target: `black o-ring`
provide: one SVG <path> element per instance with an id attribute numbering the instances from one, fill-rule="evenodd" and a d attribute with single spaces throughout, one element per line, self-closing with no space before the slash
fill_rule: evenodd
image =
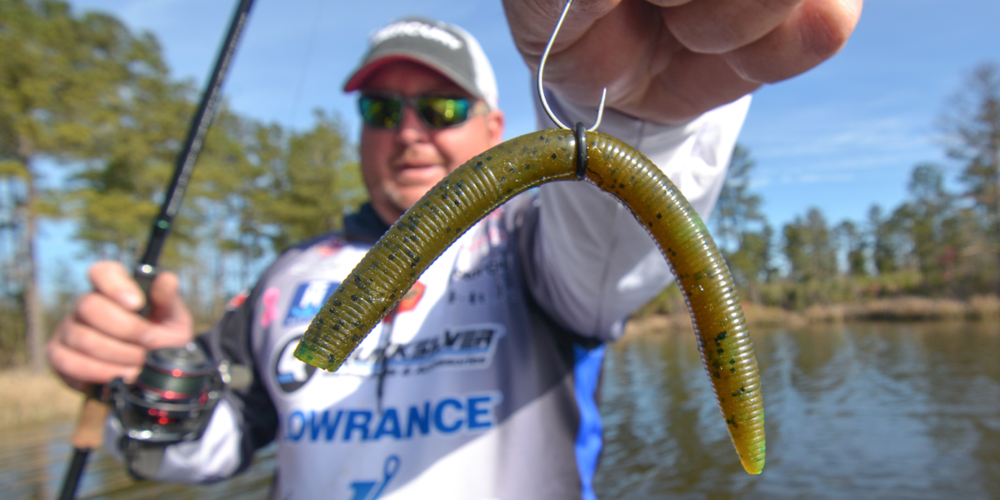
<path id="1" fill-rule="evenodd" d="M 577 122 L 575 130 L 576 146 L 577 153 L 576 158 L 576 175 L 578 180 L 582 180 L 585 176 L 588 164 L 588 150 L 586 135 L 586 129 L 582 122 Z"/>

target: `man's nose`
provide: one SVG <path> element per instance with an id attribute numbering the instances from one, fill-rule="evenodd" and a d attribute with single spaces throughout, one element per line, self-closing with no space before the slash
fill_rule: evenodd
<path id="1" fill-rule="evenodd" d="M 404 106 L 402 112 L 401 121 L 397 132 L 399 137 L 403 142 L 408 143 L 420 142 L 426 140 L 429 136 L 429 132 L 425 124 L 420 120 L 415 109 L 410 106 Z"/>

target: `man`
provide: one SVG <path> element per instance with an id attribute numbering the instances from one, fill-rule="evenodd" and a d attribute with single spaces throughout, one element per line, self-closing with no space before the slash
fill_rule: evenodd
<path id="1" fill-rule="evenodd" d="M 621 336 L 626 316 L 669 282 L 669 271 L 651 241 L 623 207 L 585 183 L 558 183 L 520 197 L 472 228 L 427 271 L 394 311 L 373 331 L 337 373 L 316 372 L 290 357 L 295 345 L 319 305 L 390 223 L 449 171 L 501 140 L 504 124 L 490 67 L 474 38 L 454 26 L 411 17 L 375 31 L 370 50 L 344 88 L 360 91 L 362 171 L 372 200 L 346 221 L 343 234 L 325 235 L 287 251 L 268 270 L 244 302 L 233 307 L 208 335 L 198 338 L 217 359 L 252 367 L 256 377 L 249 388 L 228 391 L 199 442 L 170 446 L 152 477 L 163 480 L 207 481 L 231 475 L 247 465 L 254 450 L 277 438 L 279 468 L 272 495 L 281 498 L 593 498 L 592 481 L 602 441 L 594 394 L 606 342 Z M 601 130 L 638 147 L 667 173 L 704 216 L 720 192 L 729 156 L 749 103 L 743 96 L 761 84 L 799 74 L 839 50 L 857 21 L 862 1 L 789 0 L 629 0 L 583 4 L 568 17 L 547 67 L 548 101 L 566 123 L 591 122 L 601 86 L 609 87 L 609 106 Z M 154 312 L 149 321 L 135 315 L 143 300 L 122 266 L 99 262 L 90 269 L 95 292 L 84 295 L 57 329 L 47 351 L 54 368 L 72 385 L 136 377 L 146 350 L 190 340 L 192 323 L 170 273 L 159 277 L 150 294 Z M 560 6 L 555 2 L 509 0 L 505 6 L 515 41 L 530 64 L 536 64 Z M 111 442 L 121 432 L 111 420 Z"/>

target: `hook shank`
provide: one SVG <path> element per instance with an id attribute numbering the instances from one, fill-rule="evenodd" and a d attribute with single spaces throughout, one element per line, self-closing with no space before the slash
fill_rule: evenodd
<path id="1" fill-rule="evenodd" d="M 553 44 L 569 9 L 573 0 L 567 0 L 567 1 L 548 41 L 539 64 L 537 75 L 537 90 L 540 101 L 547 115 L 559 128 L 569 130 L 570 128 L 561 122 L 555 115 L 549 106 L 546 99 L 543 86 L 543 81 L 544 67 Z M 606 100 L 607 88 L 603 89 L 596 120 L 593 126 L 587 129 L 587 131 L 595 131 L 598 127 L 602 119 Z"/>

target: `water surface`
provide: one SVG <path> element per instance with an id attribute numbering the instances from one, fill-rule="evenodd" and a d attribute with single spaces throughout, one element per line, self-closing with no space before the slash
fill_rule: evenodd
<path id="1" fill-rule="evenodd" d="M 779 329 L 752 332 L 762 376 L 768 451 L 763 475 L 746 475 L 731 445 L 691 334 L 659 334 L 633 337 L 615 344 L 608 352 L 601 397 L 605 428 L 605 449 L 594 485 L 600 499 L 759 499 L 983 499 L 1000 498 L 1000 325 L 981 323 L 930 323 L 926 324 L 855 324 L 814 327 L 793 332 Z M 0 431 L 0 498 L 55 498 L 69 455 L 69 423 Z M 196 487 L 132 481 L 119 465 L 100 451 L 93 454 L 79 498 L 136 499 L 165 498 L 265 498 L 275 466 L 273 447 L 262 452 L 249 472 L 233 480 Z"/>
<path id="2" fill-rule="evenodd" d="M 698 356 L 693 335 L 665 335 L 636 338 L 617 344 L 608 358 L 603 389 L 606 448 L 595 485 L 601 499 L 662 498 L 739 498 L 884 499 L 1000 498 L 1000 328 L 993 324 L 856 324 L 810 328 L 795 332 L 779 330 L 752 333 L 762 376 L 767 440 L 767 463 L 761 476 L 750 476 L 743 472 L 727 436 Z"/>

